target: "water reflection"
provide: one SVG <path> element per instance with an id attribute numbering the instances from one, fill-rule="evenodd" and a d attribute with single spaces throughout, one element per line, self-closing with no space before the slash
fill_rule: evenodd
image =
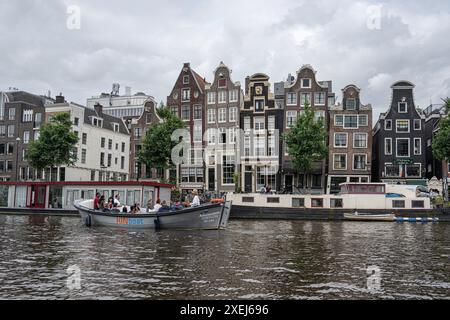
<path id="1" fill-rule="evenodd" d="M 101 228 L 84 228 L 77 218 L 52 217 L 0 216 L 0 241 L 2 257 L 0 264 L 0 298 L 116 299 L 121 298 L 182 299 L 186 298 L 227 299 L 233 298 L 294 299 L 363 299 L 394 298 L 407 299 L 448 298 L 449 283 L 450 228 L 448 224 L 412 224 L 340 222 L 264 221 L 233 221 L 227 231 L 148 231 L 142 232 Z M 81 268 L 82 288 L 79 292 L 66 289 L 67 268 L 73 264 Z M 381 269 L 381 291 L 375 293 L 368 290 L 366 268 L 373 265 Z"/>

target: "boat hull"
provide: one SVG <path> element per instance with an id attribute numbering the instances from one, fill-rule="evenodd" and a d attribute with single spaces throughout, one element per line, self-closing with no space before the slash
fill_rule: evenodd
<path id="1" fill-rule="evenodd" d="M 90 201 L 78 201 L 73 204 L 78 211 L 84 224 L 88 226 L 101 226 L 134 229 L 198 229 L 209 230 L 224 229 L 228 226 L 228 221 L 231 209 L 231 202 L 227 202 L 222 204 L 213 204 L 173 211 L 163 212 L 156 214 L 132 214 L 96 211 L 90 208 Z"/>

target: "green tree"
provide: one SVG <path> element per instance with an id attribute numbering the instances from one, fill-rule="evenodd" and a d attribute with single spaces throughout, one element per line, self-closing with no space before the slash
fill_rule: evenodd
<path id="1" fill-rule="evenodd" d="M 148 168 L 154 168 L 162 172 L 172 166 L 171 157 L 172 149 L 179 143 L 171 139 L 172 134 L 175 130 L 184 128 L 185 124 L 177 117 L 172 114 L 170 109 L 162 104 L 157 110 L 158 115 L 162 120 L 162 122 L 153 125 L 149 127 L 142 142 L 142 147 L 138 155 L 138 161 L 146 164 Z"/>
<path id="2" fill-rule="evenodd" d="M 50 121 L 41 126 L 39 139 L 30 142 L 26 156 L 27 160 L 34 169 L 42 170 L 48 167 L 55 167 L 65 165 L 69 166 L 74 164 L 78 158 L 72 151 L 79 139 L 77 135 L 72 130 L 72 124 L 69 113 L 63 112 L 65 113 L 58 113 L 51 117 Z"/>
<path id="3" fill-rule="evenodd" d="M 446 112 L 446 116 L 441 119 L 439 123 L 439 129 L 436 134 L 433 140 L 432 149 L 433 154 L 438 160 L 448 162 L 450 161 L 450 119 L 449 115 L 450 111 L 450 98 L 444 99 L 444 104 Z M 445 200 L 448 201 L 448 187 L 446 182 L 447 180 L 447 174 L 445 174 L 444 178 L 444 192 Z M 444 173 L 447 173 L 446 169 Z"/>
<path id="4" fill-rule="evenodd" d="M 292 157 L 294 169 L 305 176 L 310 173 L 314 162 L 322 160 L 326 158 L 328 154 L 327 141 L 327 133 L 325 128 L 323 119 L 316 120 L 314 112 L 308 103 L 305 104 L 304 112 L 300 114 L 295 123 L 290 129 L 289 131 L 283 134 L 283 138 L 286 143 L 288 153 Z M 304 186 L 304 190 L 306 190 L 306 180 Z"/>

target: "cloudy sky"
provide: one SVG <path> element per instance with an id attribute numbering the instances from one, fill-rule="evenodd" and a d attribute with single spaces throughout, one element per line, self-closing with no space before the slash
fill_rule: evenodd
<path id="1" fill-rule="evenodd" d="M 318 80 L 333 80 L 334 90 L 341 99 L 341 89 L 352 82 L 362 89 L 362 103 L 372 103 L 376 117 L 389 106 L 390 86 L 394 81 L 406 79 L 416 84 L 416 104 L 423 107 L 431 102 L 438 103 L 450 93 L 450 0 L 420 1 L 323 1 L 279 0 L 275 1 L 193 0 L 176 1 L 92 0 L 0 0 L 0 91 L 13 87 L 44 95 L 49 89 L 53 96 L 61 91 L 69 100 L 85 104 L 88 97 L 110 91 L 113 82 L 121 83 L 122 93 L 126 85 L 132 87 L 133 92 L 143 91 L 154 96 L 157 101 L 165 100 L 184 62 L 190 62 L 194 69 L 209 80 L 221 60 L 233 70 L 233 80 L 243 83 L 246 76 L 258 72 L 267 73 L 273 82 L 286 79 L 288 73 L 294 74 L 304 64 L 310 64 L 316 69 Z M 81 15 L 79 30 L 72 11 L 67 9 L 74 5 L 79 7 Z"/>

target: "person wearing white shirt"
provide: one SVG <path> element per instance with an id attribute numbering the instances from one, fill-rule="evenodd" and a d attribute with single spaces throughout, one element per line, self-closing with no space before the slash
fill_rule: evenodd
<path id="1" fill-rule="evenodd" d="M 195 207 L 200 206 L 200 200 L 198 194 L 198 192 L 195 188 L 192 193 L 194 197 L 192 203 L 191 202 L 191 207 Z"/>
<path id="2" fill-rule="evenodd" d="M 148 213 L 157 213 L 162 207 L 160 199 L 158 199 L 153 209 L 148 211 L 150 212 Z"/>

